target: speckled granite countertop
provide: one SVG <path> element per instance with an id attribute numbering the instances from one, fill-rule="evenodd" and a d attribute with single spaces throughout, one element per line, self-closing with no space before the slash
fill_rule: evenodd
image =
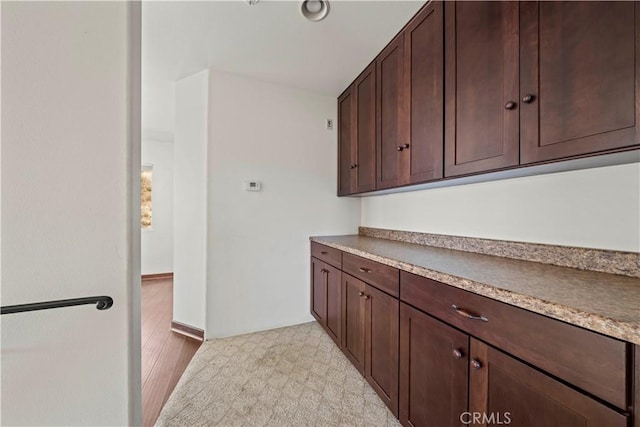
<path id="1" fill-rule="evenodd" d="M 640 279 L 636 278 L 505 258 L 356 235 L 311 237 L 313 241 L 450 285 L 613 337 L 640 345 Z"/>

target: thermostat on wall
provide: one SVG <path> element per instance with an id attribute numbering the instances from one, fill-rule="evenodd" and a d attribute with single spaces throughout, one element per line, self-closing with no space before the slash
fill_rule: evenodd
<path id="1" fill-rule="evenodd" d="M 248 191 L 261 191 L 261 183 L 262 182 L 253 180 L 251 181 L 245 181 L 245 189 Z"/>

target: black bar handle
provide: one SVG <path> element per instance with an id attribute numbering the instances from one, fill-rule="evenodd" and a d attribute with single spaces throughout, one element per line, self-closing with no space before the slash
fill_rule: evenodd
<path id="1" fill-rule="evenodd" d="M 91 297 L 87 297 L 71 299 L 59 300 L 34 303 L 15 305 L 0 307 L 0 315 L 48 309 L 91 304 L 96 304 L 96 308 L 99 310 L 106 310 L 112 307 L 113 303 L 113 299 L 108 296 L 95 296 Z"/>

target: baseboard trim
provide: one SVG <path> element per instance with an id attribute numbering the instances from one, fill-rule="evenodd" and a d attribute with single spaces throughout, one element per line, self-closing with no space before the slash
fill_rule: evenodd
<path id="1" fill-rule="evenodd" d="M 174 320 L 171 323 L 171 329 L 172 331 L 186 336 L 197 340 L 203 342 L 204 340 L 204 330 L 196 328 L 192 326 L 181 323 Z"/>
<path id="2" fill-rule="evenodd" d="M 140 280 L 144 281 L 160 279 L 173 279 L 174 274 L 172 272 L 168 273 L 162 273 L 152 274 L 142 275 Z"/>

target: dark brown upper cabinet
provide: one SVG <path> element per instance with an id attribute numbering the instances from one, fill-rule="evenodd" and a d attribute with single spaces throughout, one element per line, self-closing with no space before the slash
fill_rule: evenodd
<path id="1" fill-rule="evenodd" d="M 338 195 L 346 195 L 375 190 L 376 186 L 376 165 L 375 150 L 376 128 L 376 91 L 375 64 L 371 64 L 341 96 L 338 100 L 339 134 L 339 166 Z"/>
<path id="2" fill-rule="evenodd" d="M 455 177 L 638 148 L 640 144 L 640 2 L 576 1 L 431 1 L 424 6 L 339 99 L 340 177 L 338 195 L 348 195 Z"/>
<path id="3" fill-rule="evenodd" d="M 377 91 L 376 101 L 377 107 L 376 125 L 377 159 L 377 189 L 395 187 L 402 184 L 399 165 L 401 151 L 408 140 L 402 127 L 404 123 L 403 84 L 404 46 L 402 33 L 385 48 L 376 61 Z"/>
<path id="4" fill-rule="evenodd" d="M 638 144 L 638 124 L 640 120 L 638 104 L 640 85 L 639 71 L 640 51 L 639 23 L 640 9 L 637 2 L 604 2 L 581 1 L 577 2 L 522 2 L 521 7 L 521 86 L 520 96 L 521 138 L 521 163 L 525 164 L 593 153 Z"/>
<path id="5" fill-rule="evenodd" d="M 404 108 L 401 115 L 408 121 L 403 125 L 408 135 L 408 149 L 400 152 L 400 169 L 404 184 L 413 184 L 443 178 L 444 120 L 444 84 L 443 80 L 444 66 L 444 31 L 443 2 L 435 1 L 430 3 L 415 16 L 404 31 L 405 56 L 404 73 Z"/>
<path id="6" fill-rule="evenodd" d="M 357 160 L 356 141 L 356 137 L 355 96 L 352 85 L 338 98 L 338 195 L 347 195 L 355 192 L 356 186 L 356 176 L 353 172 L 353 166 Z"/>
<path id="7" fill-rule="evenodd" d="M 375 64 L 371 64 L 361 75 L 355 82 L 357 113 L 357 130 L 356 134 L 357 158 L 355 165 L 357 192 L 363 192 L 375 190 L 376 186 L 376 162 L 375 149 L 376 127 L 376 73 Z"/>
<path id="8" fill-rule="evenodd" d="M 443 136 L 443 114 L 444 110 L 443 85 L 444 38 L 443 33 L 443 6 L 441 2 L 432 2 L 415 16 L 402 33 L 397 36 L 377 58 L 377 190 L 442 178 Z"/>
<path id="9" fill-rule="evenodd" d="M 519 107 L 518 103 L 519 89 L 519 37 L 518 33 L 519 7 L 518 2 L 451 2 L 445 3 L 445 176 L 455 176 L 499 169 L 519 165 Z"/>

